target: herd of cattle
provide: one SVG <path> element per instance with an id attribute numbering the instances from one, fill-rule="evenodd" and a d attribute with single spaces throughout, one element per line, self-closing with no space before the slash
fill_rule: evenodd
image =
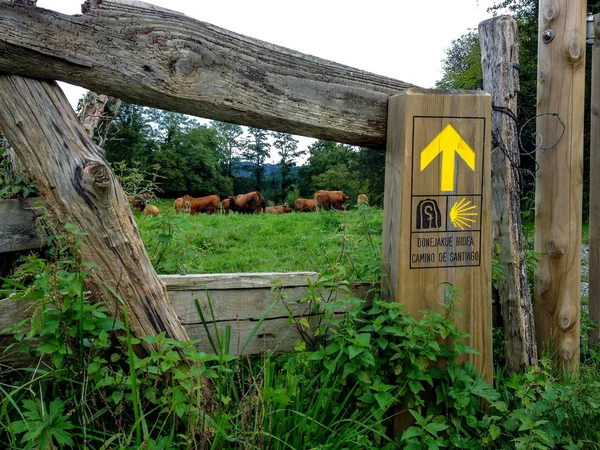
<path id="1" fill-rule="evenodd" d="M 216 214 L 220 213 L 228 215 L 230 211 L 242 214 L 254 214 L 263 213 L 278 214 L 289 213 L 293 211 L 288 203 L 278 206 L 266 206 L 266 200 L 260 192 L 255 191 L 249 193 L 230 196 L 222 201 L 218 195 L 213 195 L 197 198 L 186 195 L 175 200 L 174 209 L 177 214 Z M 314 194 L 313 199 L 298 198 L 295 202 L 295 211 L 299 213 L 331 209 L 342 210 L 349 197 L 341 191 L 333 191 L 319 190 Z M 136 197 L 130 198 L 131 205 L 146 215 L 159 216 L 159 209 L 153 205 L 148 205 L 147 198 Z M 364 194 L 360 194 L 356 202 L 368 204 L 368 197 Z"/>

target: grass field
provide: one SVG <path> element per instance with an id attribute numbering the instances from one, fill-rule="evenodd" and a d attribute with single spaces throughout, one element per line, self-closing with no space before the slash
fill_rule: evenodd
<path id="1" fill-rule="evenodd" d="M 162 213 L 159 217 L 146 217 L 136 212 L 136 218 L 145 246 L 158 273 L 217 273 L 295 271 L 319 271 L 336 264 L 344 267 L 352 280 L 375 281 L 379 279 L 381 265 L 380 258 L 383 210 L 375 208 L 363 207 L 345 212 L 333 211 L 314 213 L 267 215 L 175 215 L 173 208 L 173 200 L 156 200 L 156 204 Z"/>

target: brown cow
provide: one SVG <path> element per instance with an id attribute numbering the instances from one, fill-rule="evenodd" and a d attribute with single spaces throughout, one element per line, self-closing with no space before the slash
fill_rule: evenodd
<path id="1" fill-rule="evenodd" d="M 344 204 L 348 197 L 341 191 L 334 191 L 318 190 L 314 195 L 313 200 L 314 198 L 315 207 L 317 211 L 324 209 L 334 209 L 339 210 L 343 209 Z"/>
<path id="2" fill-rule="evenodd" d="M 215 214 L 219 213 L 220 199 L 218 195 L 212 195 L 204 197 L 196 198 L 191 197 L 187 195 L 183 197 L 184 201 L 184 211 L 190 214 L 206 213 L 207 214 Z"/>
<path id="3" fill-rule="evenodd" d="M 308 199 L 298 198 L 295 202 L 295 208 L 297 212 L 311 212 L 315 211 L 315 204 L 314 200 L 310 199 Z"/>
<path id="4" fill-rule="evenodd" d="M 148 216 L 148 215 L 153 216 L 159 216 L 159 211 L 157 207 L 153 205 L 148 205 L 142 210 L 142 214 Z"/>
<path id="5" fill-rule="evenodd" d="M 147 202 L 144 198 L 138 195 L 127 196 L 129 202 L 133 209 L 140 211 L 142 211 L 145 209 Z"/>
<path id="6" fill-rule="evenodd" d="M 174 206 L 175 212 L 177 214 L 181 214 L 185 212 L 185 202 L 184 198 L 180 197 L 181 198 L 177 198 L 174 202 Z"/>
<path id="7" fill-rule="evenodd" d="M 266 207 L 265 212 L 265 213 L 274 214 L 281 214 L 288 213 L 292 212 L 292 208 L 290 207 L 288 203 L 285 203 L 281 206 L 274 206 Z"/>
<path id="8" fill-rule="evenodd" d="M 229 198 L 227 198 L 222 201 L 222 212 L 224 215 L 228 215 L 230 210 L 230 202 Z"/>
<path id="9" fill-rule="evenodd" d="M 266 207 L 266 202 L 261 193 L 257 191 L 255 191 L 245 194 L 240 194 L 236 196 L 229 196 L 230 206 L 230 210 L 244 214 L 251 214 L 263 212 L 264 214 Z"/>
<path id="10" fill-rule="evenodd" d="M 369 200 L 367 195 L 362 193 L 358 195 L 357 203 L 363 203 L 367 205 L 369 205 Z"/>

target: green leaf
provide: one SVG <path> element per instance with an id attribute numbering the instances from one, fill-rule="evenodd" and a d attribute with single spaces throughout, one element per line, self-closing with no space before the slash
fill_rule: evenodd
<path id="1" fill-rule="evenodd" d="M 323 365 L 330 373 L 334 373 L 336 369 L 336 363 L 334 360 L 330 360 L 328 361 L 324 361 Z"/>
<path id="2" fill-rule="evenodd" d="M 425 428 L 429 433 L 435 436 L 436 436 L 438 432 L 445 430 L 450 427 L 448 425 L 440 423 L 431 422 L 426 425 Z"/>
<path id="3" fill-rule="evenodd" d="M 417 381 L 413 380 L 411 380 L 408 382 L 410 390 L 415 394 L 416 394 L 424 389 L 421 383 Z"/>
<path id="4" fill-rule="evenodd" d="M 348 351 L 349 359 L 351 359 L 351 360 L 362 352 L 362 349 L 353 345 L 349 345 L 348 347 Z"/>
<path id="5" fill-rule="evenodd" d="M 390 407 L 394 399 L 393 395 L 392 395 L 388 392 L 379 392 L 374 394 L 374 397 L 378 404 L 381 409 L 386 409 Z"/>
<path id="6" fill-rule="evenodd" d="M 402 440 L 403 441 L 416 437 L 421 436 L 423 432 L 423 428 L 413 427 L 415 426 L 408 428 L 402 435 L 401 441 Z"/>
<path id="7" fill-rule="evenodd" d="M 489 433 L 492 440 L 498 439 L 497 438 L 500 436 L 501 432 L 501 428 L 496 425 L 492 425 L 489 430 Z"/>

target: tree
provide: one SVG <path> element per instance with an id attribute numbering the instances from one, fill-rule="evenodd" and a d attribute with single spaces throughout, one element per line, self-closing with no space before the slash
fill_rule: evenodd
<path id="1" fill-rule="evenodd" d="M 355 202 L 360 190 L 360 182 L 358 177 L 344 164 L 340 164 L 333 166 L 323 173 L 314 177 L 313 178 L 313 183 L 321 189 L 330 190 L 341 190 L 352 199 L 353 199 Z"/>
<path id="2" fill-rule="evenodd" d="M 243 128 L 239 125 L 216 121 L 212 121 L 210 124 L 211 128 L 215 130 L 218 142 L 219 156 L 219 162 L 224 169 L 223 172 L 227 177 L 232 178 L 233 176 L 233 163 L 239 160 L 239 155 L 243 148 L 243 141 L 240 139 L 243 133 Z"/>
<path id="3" fill-rule="evenodd" d="M 368 196 L 371 205 L 383 206 L 383 202 L 385 186 L 385 164 L 386 156 L 385 151 L 365 148 L 360 148 L 356 156 L 357 164 L 357 169 L 359 173 L 359 180 L 361 180 L 360 191 Z"/>
<path id="4" fill-rule="evenodd" d="M 277 149 L 280 157 L 281 191 L 281 196 L 282 202 L 285 202 L 287 192 L 291 184 L 291 180 L 289 176 L 292 167 L 293 167 L 297 164 L 294 160 L 306 154 L 306 150 L 298 150 L 297 147 L 298 141 L 289 134 L 287 133 L 275 132 L 271 134 L 275 140 L 274 145 Z"/>
<path id="5" fill-rule="evenodd" d="M 360 175 L 356 169 L 357 167 L 356 154 L 351 146 L 323 140 L 317 140 L 308 148 L 309 158 L 306 165 L 302 167 L 299 173 L 299 185 L 302 195 L 312 197 L 315 191 L 324 187 L 320 185 L 318 176 L 338 165 L 345 165 L 351 176 L 357 179 Z"/>
<path id="6" fill-rule="evenodd" d="M 252 172 L 254 173 L 256 180 L 256 190 L 260 191 L 261 181 L 263 177 L 265 160 L 270 154 L 270 145 L 268 142 L 268 132 L 262 129 L 251 127 L 247 129 L 250 135 L 247 141 L 242 152 L 243 158 L 253 163 Z"/>
<path id="7" fill-rule="evenodd" d="M 443 75 L 442 79 L 436 83 L 437 87 L 445 89 L 482 89 L 483 83 L 481 64 L 481 53 L 478 32 L 472 31 L 451 42 L 451 46 L 446 51 L 446 57 L 443 61 L 442 65 Z"/>
<path id="8" fill-rule="evenodd" d="M 146 168 L 146 164 L 152 153 L 156 148 L 156 144 L 152 137 L 152 129 L 149 123 L 149 119 L 147 109 L 137 105 L 122 103 L 109 131 L 104 147 L 107 160 L 112 163 L 123 161 L 129 166 L 133 166 L 135 161 L 139 162 L 143 167 L 141 168 Z"/>

